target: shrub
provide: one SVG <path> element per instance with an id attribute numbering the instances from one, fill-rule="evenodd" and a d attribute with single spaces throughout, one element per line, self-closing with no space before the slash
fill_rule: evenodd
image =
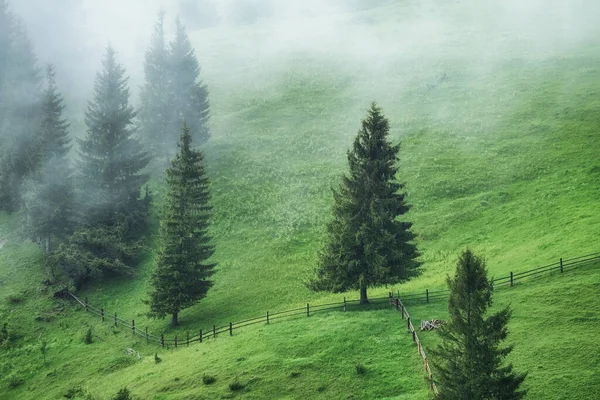
<path id="1" fill-rule="evenodd" d="M 24 301 L 24 298 L 22 294 L 20 294 L 12 293 L 7 296 L 7 299 L 10 304 L 18 304 Z"/>
<path id="2" fill-rule="evenodd" d="M 229 389 L 232 391 L 239 391 L 243 389 L 244 389 L 245 386 L 236 379 L 235 381 L 229 384 Z"/>
<path id="3" fill-rule="evenodd" d="M 15 388 L 21 385 L 25 382 L 25 380 L 21 374 L 15 371 L 12 371 L 7 377 L 7 383 L 9 388 Z"/>
<path id="4" fill-rule="evenodd" d="M 70 387 L 64 395 L 64 397 L 68 399 L 72 399 L 83 395 L 84 394 L 82 388 L 80 387 Z"/>
<path id="5" fill-rule="evenodd" d="M 365 366 L 360 362 L 357 362 L 355 367 L 357 374 L 362 375 L 366 374 L 367 370 Z"/>
<path id="6" fill-rule="evenodd" d="M 125 387 L 125 388 L 120 389 L 116 395 L 111 399 L 113 400 L 130 400 L 132 399 L 130 391 Z"/>
<path id="7" fill-rule="evenodd" d="M 88 328 L 84 337 L 84 343 L 86 344 L 90 344 L 93 342 L 92 329 L 93 328 L 89 327 Z"/>
<path id="8" fill-rule="evenodd" d="M 202 380 L 205 385 L 209 385 L 215 382 L 216 380 L 216 378 L 214 376 L 206 375 L 207 374 L 203 375 Z"/>

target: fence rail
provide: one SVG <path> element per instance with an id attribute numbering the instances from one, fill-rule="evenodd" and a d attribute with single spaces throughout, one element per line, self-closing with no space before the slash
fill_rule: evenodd
<path id="1" fill-rule="evenodd" d="M 495 288 L 511 287 L 518 283 L 521 283 L 529 279 L 536 279 L 553 272 L 558 272 L 562 273 L 569 269 L 573 269 L 595 261 L 600 261 L 600 252 L 567 259 L 561 258 L 555 262 L 524 271 L 514 272 L 510 271 L 509 275 L 492 279 Z M 401 298 L 405 304 L 428 303 L 440 300 L 446 300 L 450 292 L 448 289 L 440 289 L 433 291 L 427 289 L 416 292 L 403 292 L 397 291 L 394 295 Z"/>
<path id="2" fill-rule="evenodd" d="M 420 356 L 422 357 L 424 365 L 424 369 L 428 379 L 430 388 L 433 392 L 436 397 L 439 393 L 437 387 L 434 381 L 433 376 L 428 360 L 427 356 L 411 320 L 410 315 L 408 311 L 399 297 L 393 297 L 392 292 L 389 292 L 389 301 L 390 305 L 395 307 L 397 311 L 401 312 L 402 319 L 406 318 L 407 322 L 407 330 L 412 334 L 412 339 L 417 345 L 417 349 Z"/>

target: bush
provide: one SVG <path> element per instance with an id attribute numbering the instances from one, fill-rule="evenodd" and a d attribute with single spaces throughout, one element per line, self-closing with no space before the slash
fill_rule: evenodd
<path id="1" fill-rule="evenodd" d="M 14 293 L 7 296 L 7 299 L 10 304 L 18 304 L 24 301 L 24 299 L 23 295 Z"/>
<path id="2" fill-rule="evenodd" d="M 130 400 L 132 399 L 130 391 L 125 387 L 125 388 L 120 389 L 116 395 L 111 399 L 113 400 Z"/>
<path id="3" fill-rule="evenodd" d="M 216 380 L 216 378 L 214 376 L 206 375 L 207 374 L 203 375 L 202 380 L 205 385 L 209 385 L 215 382 Z"/>
<path id="4" fill-rule="evenodd" d="M 89 327 L 88 328 L 84 337 L 84 343 L 86 344 L 90 344 L 93 342 L 92 329 L 93 328 Z"/>
<path id="5" fill-rule="evenodd" d="M 245 386 L 242 384 L 236 379 L 235 381 L 229 384 L 229 389 L 232 391 L 238 391 L 244 389 Z"/>
<path id="6" fill-rule="evenodd" d="M 25 382 L 25 380 L 19 372 L 13 371 L 6 377 L 7 383 L 9 388 L 15 388 L 21 385 Z"/>
<path id="7" fill-rule="evenodd" d="M 366 374 L 367 370 L 365 366 L 360 362 L 357 362 L 355 367 L 357 374 L 362 375 Z"/>

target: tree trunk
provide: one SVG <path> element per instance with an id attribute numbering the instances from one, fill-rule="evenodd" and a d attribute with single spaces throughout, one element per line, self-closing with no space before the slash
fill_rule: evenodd
<path id="1" fill-rule="evenodd" d="M 367 289 L 366 285 L 364 285 L 360 287 L 360 304 L 368 304 L 369 302 L 367 296 Z"/>
<path id="2" fill-rule="evenodd" d="M 171 322 L 172 326 L 177 326 L 178 322 L 178 313 L 173 313 L 172 316 L 172 320 Z"/>

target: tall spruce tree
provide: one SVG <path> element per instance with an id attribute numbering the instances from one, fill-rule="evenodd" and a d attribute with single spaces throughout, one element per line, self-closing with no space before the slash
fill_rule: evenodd
<path id="1" fill-rule="evenodd" d="M 44 241 L 46 254 L 52 251 L 52 237 L 63 238 L 70 233 L 75 225 L 73 172 L 67 155 L 71 148 L 71 140 L 68 129 L 69 125 L 63 117 L 64 101 L 56 85 L 54 68 L 48 65 L 46 74 L 47 84 L 42 97 L 42 105 L 40 162 L 41 166 L 30 185 L 30 191 L 26 202 L 27 208 L 27 219 L 32 235 Z"/>
<path id="2" fill-rule="evenodd" d="M 173 132 L 178 131 L 179 127 L 185 122 L 189 129 L 195 146 L 199 146 L 208 140 L 210 134 L 208 128 L 209 109 L 208 92 L 206 85 L 200 79 L 200 67 L 184 25 L 177 18 L 175 36 L 169 46 L 170 60 L 170 80 L 171 106 L 174 112 L 174 118 L 171 122 L 171 128 Z"/>
<path id="3" fill-rule="evenodd" d="M 149 156 L 136 136 L 133 121 L 136 114 L 129 102 L 130 95 L 124 68 L 116 62 L 116 52 L 109 46 L 103 60 L 103 69 L 96 76 L 93 100 L 89 103 L 85 116 L 87 131 L 84 140 L 78 140 L 80 158 L 77 163 L 81 196 L 78 201 L 84 216 L 74 234 L 49 257 L 47 263 L 51 271 L 60 271 L 77 285 L 89 278 L 97 278 L 108 272 L 123 274 L 132 274 L 141 249 L 139 241 L 146 225 L 150 198 L 147 190 L 145 198 L 141 198 L 141 190 L 148 177 L 142 170 L 148 164 Z"/>
<path id="4" fill-rule="evenodd" d="M 368 303 L 367 288 L 377 285 L 398 283 L 417 275 L 420 264 L 416 259 L 419 255 L 416 246 L 412 242 L 415 236 L 411 231 L 411 222 L 397 220 L 410 209 L 405 201 L 404 186 L 396 181 L 399 145 L 394 146 L 387 139 L 389 132 L 389 123 L 378 106 L 373 103 L 354 142 L 353 149 L 347 153 L 350 170 L 349 176 L 344 176 L 339 190 L 332 189 L 334 198 L 333 219 L 328 225 L 327 230 L 328 235 L 326 245 L 319 255 L 319 264 L 316 271 L 316 277 L 308 284 L 311 289 L 338 292 L 354 289 L 360 290 L 360 303 Z"/>
<path id="5" fill-rule="evenodd" d="M 78 164 L 82 177 L 83 200 L 87 208 L 88 219 L 93 223 L 100 221 L 112 224 L 119 214 L 126 217 L 134 215 L 139 207 L 142 187 L 148 179 L 148 175 L 141 172 L 148 165 L 149 157 L 136 134 L 133 121 L 137 114 L 129 102 L 130 93 L 124 68 L 117 63 L 115 50 L 109 45 L 102 63 L 104 68 L 96 76 L 94 96 L 87 108 L 85 119 L 87 134 L 83 140 L 78 140 L 80 147 L 80 160 Z"/>
<path id="6" fill-rule="evenodd" d="M 471 250 L 465 250 L 459 258 L 454 279 L 447 278 L 447 282 L 451 292 L 448 305 L 449 321 L 438 331 L 443 341 L 432 354 L 439 384 L 440 399 L 489 400 L 515 400 L 524 398 L 526 391 L 519 388 L 527 375 L 514 373 L 512 364 L 502 366 L 503 360 L 512 350 L 512 346 L 501 347 L 500 343 L 506 339 L 508 333 L 507 324 L 511 316 L 511 310 L 507 307 L 496 313 L 486 317 L 486 312 L 492 304 L 493 285 L 488 280 L 484 260 L 477 256 Z"/>
<path id="7" fill-rule="evenodd" d="M 170 90 L 170 67 L 169 52 L 165 41 L 164 24 L 165 11 L 160 10 L 155 26 L 150 46 L 146 52 L 144 61 L 145 83 L 140 92 L 141 104 L 139 116 L 144 139 L 154 154 L 161 156 L 167 161 L 170 156 L 171 143 L 175 141 L 170 131 L 174 114 L 170 102 L 171 97 Z"/>
<path id="8" fill-rule="evenodd" d="M 179 144 L 179 150 L 166 173 L 167 193 L 165 206 L 161 216 L 160 247 L 156 271 L 152 275 L 152 284 L 153 290 L 150 294 L 150 315 L 161 318 L 169 314 L 173 325 L 177 325 L 179 312 L 203 299 L 213 283 L 209 280 L 216 264 L 207 262 L 214 252 L 214 246 L 209 244 L 210 240 L 208 233 L 211 208 L 209 204 L 209 182 L 204 169 L 202 152 L 191 148 L 192 140 L 189 129 L 184 125 Z"/>
<path id="9" fill-rule="evenodd" d="M 24 23 L 10 12 L 5 1 L 0 0 L 0 209 L 7 211 L 16 211 L 22 204 L 22 196 L 21 189 L 24 179 L 39 167 L 39 137 L 37 137 L 40 114 L 40 101 L 42 78 L 35 54 Z"/>

